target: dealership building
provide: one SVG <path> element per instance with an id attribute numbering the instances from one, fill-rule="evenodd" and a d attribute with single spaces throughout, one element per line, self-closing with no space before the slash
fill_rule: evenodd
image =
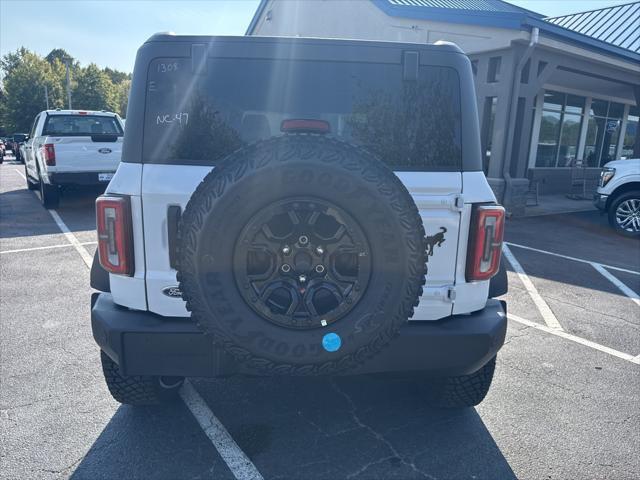
<path id="1" fill-rule="evenodd" d="M 595 187 L 601 166 L 613 159 L 640 157 L 640 137 L 638 133 L 640 94 L 640 2 L 550 18 L 499 0 L 262 0 L 247 31 L 248 35 L 344 38 L 423 43 L 432 43 L 440 40 L 454 42 L 469 55 L 474 70 L 481 132 L 484 170 L 498 198 L 515 214 L 524 214 L 526 202 L 539 195 L 587 193 Z"/>

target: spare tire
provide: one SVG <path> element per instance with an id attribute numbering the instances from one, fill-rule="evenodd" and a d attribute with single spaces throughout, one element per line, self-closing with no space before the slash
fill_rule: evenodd
<path id="1" fill-rule="evenodd" d="M 426 269 L 424 230 L 421 218 L 410 194 L 390 169 L 363 149 L 337 140 L 316 135 L 294 134 L 271 139 L 248 146 L 230 155 L 203 180 L 190 199 L 181 220 L 177 254 L 180 289 L 196 324 L 231 355 L 264 374 L 311 375 L 339 373 L 357 365 L 377 353 L 395 337 L 412 312 L 422 291 Z"/>

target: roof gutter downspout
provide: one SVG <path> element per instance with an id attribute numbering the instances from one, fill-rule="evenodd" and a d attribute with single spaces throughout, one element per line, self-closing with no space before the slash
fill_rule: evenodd
<path id="1" fill-rule="evenodd" d="M 505 137 L 503 169 L 503 177 L 505 181 L 505 187 L 502 204 L 505 204 L 507 199 L 510 199 L 513 187 L 512 178 L 510 174 L 510 159 L 513 142 L 515 135 L 515 110 L 514 105 L 517 105 L 519 95 L 521 75 L 526 62 L 530 59 L 535 47 L 538 43 L 539 37 L 539 31 L 538 27 L 533 27 L 530 33 L 530 40 L 528 46 L 517 65 L 515 70 L 511 87 L 511 100 L 508 108 L 507 123 L 508 126 L 514 125 L 514 131 Z"/>

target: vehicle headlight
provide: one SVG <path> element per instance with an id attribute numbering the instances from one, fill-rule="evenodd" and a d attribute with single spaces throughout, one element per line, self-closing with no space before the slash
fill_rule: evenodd
<path id="1" fill-rule="evenodd" d="M 606 167 L 604 168 L 603 168 L 600 174 L 600 187 L 602 187 L 606 186 L 609 181 L 614 177 L 616 171 L 615 168 L 612 168 Z"/>

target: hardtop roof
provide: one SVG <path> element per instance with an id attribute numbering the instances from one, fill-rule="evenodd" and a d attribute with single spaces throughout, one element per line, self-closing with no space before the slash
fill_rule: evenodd
<path id="1" fill-rule="evenodd" d="M 314 37 L 262 36 L 255 35 L 249 36 L 226 36 L 204 35 L 179 35 L 169 32 L 159 32 L 146 39 L 145 44 L 160 42 L 179 43 L 199 43 L 209 44 L 221 42 L 245 43 L 250 44 L 254 43 L 289 44 L 308 44 L 364 47 L 403 48 L 423 49 L 461 54 L 465 53 L 455 44 L 450 42 L 422 43 L 398 42 L 388 41 L 353 39 L 322 38 Z"/>

